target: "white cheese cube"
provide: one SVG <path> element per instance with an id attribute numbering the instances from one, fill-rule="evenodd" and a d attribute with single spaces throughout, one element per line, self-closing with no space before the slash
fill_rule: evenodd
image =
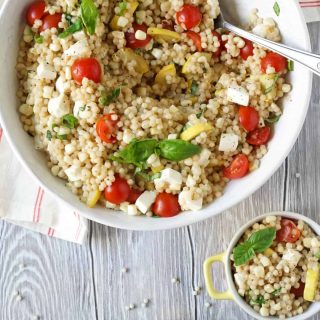
<path id="1" fill-rule="evenodd" d="M 140 214 L 136 205 L 132 204 L 127 206 L 127 211 L 128 215 L 135 216 L 140 215 Z"/>
<path id="2" fill-rule="evenodd" d="M 168 185 L 168 187 L 172 190 L 180 190 L 182 183 L 182 177 L 181 173 L 177 171 L 170 168 L 167 168 L 163 170 L 162 169 L 160 178 L 154 180 L 154 182 L 156 189 L 160 189 L 162 185 Z"/>
<path id="3" fill-rule="evenodd" d="M 222 134 L 220 139 L 219 150 L 219 151 L 228 152 L 232 152 L 236 150 L 238 146 L 239 138 L 239 136 L 235 134 L 231 134 L 227 133 L 229 134 Z"/>
<path id="4" fill-rule="evenodd" d="M 154 48 L 151 52 L 151 53 L 156 59 L 160 59 L 161 58 L 163 53 L 162 54 L 162 50 L 158 48 Z"/>
<path id="5" fill-rule="evenodd" d="M 55 79 L 57 75 L 56 71 L 55 71 L 53 66 L 52 66 L 47 63 L 40 63 L 38 67 L 37 68 L 37 74 L 40 79 L 54 80 Z"/>
<path id="6" fill-rule="evenodd" d="M 57 118 L 60 118 L 69 113 L 70 113 L 70 106 L 65 95 L 64 94 L 60 94 L 58 97 L 50 99 L 48 105 L 48 112 L 53 116 Z"/>
<path id="7" fill-rule="evenodd" d="M 70 47 L 64 52 L 65 56 L 72 56 L 83 57 L 90 56 L 91 54 L 91 50 L 88 43 L 87 39 L 82 39 L 77 42 Z"/>
<path id="8" fill-rule="evenodd" d="M 157 194 L 156 192 L 152 191 L 146 191 L 142 193 L 138 199 L 137 199 L 135 204 L 140 211 L 145 214 L 149 210 L 151 206 L 154 202 L 156 198 Z"/>
<path id="9" fill-rule="evenodd" d="M 283 255 L 282 258 L 283 260 L 288 262 L 288 263 L 291 268 L 295 268 L 298 264 L 299 261 L 302 256 L 300 252 L 296 250 L 292 249 L 287 249 Z"/>
<path id="10" fill-rule="evenodd" d="M 65 174 L 66 174 L 69 180 L 69 181 L 74 182 L 80 180 L 82 176 L 81 173 L 81 168 L 73 166 L 72 166 L 65 170 Z"/>
<path id="11" fill-rule="evenodd" d="M 56 82 L 56 88 L 58 92 L 62 94 L 70 89 L 70 86 L 68 82 L 66 81 L 65 81 L 64 77 L 60 76 L 59 77 Z"/>
<path id="12" fill-rule="evenodd" d="M 135 38 L 138 40 L 146 40 L 147 36 L 147 35 L 144 31 L 140 30 L 137 30 L 135 33 Z"/>
<path id="13" fill-rule="evenodd" d="M 193 195 L 191 190 L 187 191 L 185 190 L 180 193 L 178 199 L 180 205 L 182 209 L 182 210 L 186 210 L 197 211 L 201 209 L 202 208 L 203 200 L 202 198 L 198 199 L 193 199 Z"/>
<path id="14" fill-rule="evenodd" d="M 244 106 L 248 106 L 249 104 L 249 94 L 246 89 L 240 86 L 235 85 L 231 85 L 227 90 L 227 97 L 228 101 Z"/>
<path id="15" fill-rule="evenodd" d="M 211 151 L 205 148 L 203 148 L 199 156 L 199 164 L 202 166 L 207 166 L 209 162 L 210 154 L 211 156 Z"/>

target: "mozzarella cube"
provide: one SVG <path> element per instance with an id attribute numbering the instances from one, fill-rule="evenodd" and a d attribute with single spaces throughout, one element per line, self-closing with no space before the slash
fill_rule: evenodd
<path id="1" fill-rule="evenodd" d="M 59 77 L 56 82 L 56 88 L 59 93 L 62 94 L 70 89 L 70 86 L 68 82 L 66 81 L 65 81 L 64 77 L 60 76 Z"/>
<path id="2" fill-rule="evenodd" d="M 60 94 L 58 97 L 50 99 L 48 105 L 48 112 L 53 116 L 57 118 L 60 118 L 69 113 L 70 113 L 70 106 L 64 94 Z"/>
<path id="3" fill-rule="evenodd" d="M 64 52 L 65 56 L 75 56 L 79 57 L 90 56 L 91 54 L 91 50 L 88 43 L 87 39 L 84 39 L 80 40 L 71 46 Z"/>
<path id="4" fill-rule="evenodd" d="M 137 199 L 135 204 L 140 211 L 145 214 L 146 214 L 149 209 L 156 199 L 157 193 L 153 191 L 146 191 L 142 193 L 138 199 Z"/>
<path id="5" fill-rule="evenodd" d="M 65 170 L 65 174 L 66 174 L 69 180 L 69 181 L 74 182 L 80 180 L 81 180 L 82 175 L 81 174 L 81 168 L 77 167 L 76 167 L 72 165 L 72 166 Z"/>
<path id="6" fill-rule="evenodd" d="M 193 196 L 192 191 L 188 190 L 190 191 L 185 190 L 180 193 L 178 199 L 180 205 L 182 209 L 182 210 L 186 210 L 197 211 L 201 209 L 202 208 L 203 200 L 202 198 L 198 199 L 193 199 Z"/>
<path id="7" fill-rule="evenodd" d="M 231 85 L 227 90 L 227 97 L 228 101 L 244 106 L 248 106 L 249 104 L 249 94 L 246 89 L 240 86 L 235 85 Z"/>
<path id="8" fill-rule="evenodd" d="M 54 80 L 56 78 L 57 74 L 53 67 L 47 63 L 40 63 L 38 67 L 37 68 L 37 74 L 40 79 Z"/>
<path id="9" fill-rule="evenodd" d="M 162 169 L 160 178 L 154 180 L 154 182 L 156 189 L 161 189 L 164 185 L 169 187 L 172 190 L 180 190 L 182 183 L 182 177 L 181 173 L 177 171 L 170 168 L 167 168 L 163 170 Z"/>
<path id="10" fill-rule="evenodd" d="M 127 206 L 127 211 L 128 215 L 135 216 L 140 215 L 140 214 L 136 205 L 132 204 Z"/>
<path id="11" fill-rule="evenodd" d="M 288 262 L 288 263 L 291 268 L 295 268 L 298 264 L 299 261 L 302 256 L 300 252 L 296 250 L 292 249 L 287 249 L 283 255 L 282 258 L 283 260 Z"/>
<path id="12" fill-rule="evenodd" d="M 236 150 L 238 146 L 239 140 L 239 136 L 235 134 L 231 134 L 227 133 L 229 134 L 222 134 L 220 139 L 219 150 L 219 151 L 228 152 L 232 152 Z"/>

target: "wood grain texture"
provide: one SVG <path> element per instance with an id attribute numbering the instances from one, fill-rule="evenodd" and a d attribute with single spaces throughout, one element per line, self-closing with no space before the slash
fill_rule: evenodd
<path id="1" fill-rule="evenodd" d="M 203 290 L 198 296 L 193 296 L 192 291 L 197 286 L 204 288 L 202 269 L 202 263 L 205 258 L 226 249 L 230 240 L 237 229 L 249 219 L 260 213 L 283 209 L 301 212 L 320 223 L 320 165 L 319 160 L 320 122 L 320 81 L 318 77 L 314 83 L 312 102 L 304 128 L 294 148 L 286 162 L 266 184 L 246 201 L 214 218 L 188 227 L 162 232 L 130 232 L 114 229 L 91 223 L 90 230 L 89 243 L 81 246 L 39 235 L 0 221 L 0 320 L 17 320 L 32 319 L 38 315 L 40 319 L 66 320 L 91 319 L 121 320 L 125 319 L 140 320 L 213 320 L 246 320 L 251 318 L 243 313 L 234 302 L 224 301 L 213 302 Z M 319 30 L 320 22 L 309 25 L 314 52 L 320 52 Z M 218 279 L 217 287 L 223 289 L 224 284 L 222 267 L 214 268 L 214 278 Z M 146 297 L 151 300 L 147 309 L 139 306 Z M 132 303 L 138 307 L 129 312 L 124 308 Z M 170 283 L 173 277 L 180 278 L 180 284 Z M 18 302 L 15 292 L 20 291 L 23 299 Z M 128 273 L 120 273 L 123 267 L 129 268 Z M 205 308 L 205 302 L 213 303 L 211 308 Z M 311 320 L 320 319 L 319 314 Z M 300 178 L 295 177 L 300 172 Z"/>

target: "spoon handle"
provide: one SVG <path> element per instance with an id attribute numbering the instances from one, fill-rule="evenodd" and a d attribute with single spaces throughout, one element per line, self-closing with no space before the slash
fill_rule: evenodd
<path id="1" fill-rule="evenodd" d="M 305 66 L 311 70 L 311 71 L 320 76 L 320 55 L 318 55 L 301 50 L 288 47 L 288 46 L 281 44 L 265 39 L 250 32 L 246 31 L 231 24 L 225 21 L 223 24 L 223 27 L 246 39 L 247 39 L 264 47 L 280 54 L 286 57 L 291 60 L 295 61 Z"/>

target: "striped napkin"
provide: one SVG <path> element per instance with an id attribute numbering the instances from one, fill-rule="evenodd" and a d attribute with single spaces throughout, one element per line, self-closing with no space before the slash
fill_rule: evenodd
<path id="1" fill-rule="evenodd" d="M 55 200 L 40 187 L 38 186 L 37 182 L 32 180 L 24 170 L 15 158 L 6 140 L 3 136 L 3 132 L 0 127 L 0 171 L 2 176 L 0 180 L 0 218 L 15 224 L 46 235 L 81 244 L 87 239 L 88 222 L 79 215 Z M 320 21 L 320 1 L 300 0 L 299 2 L 305 14 L 306 22 Z"/>

